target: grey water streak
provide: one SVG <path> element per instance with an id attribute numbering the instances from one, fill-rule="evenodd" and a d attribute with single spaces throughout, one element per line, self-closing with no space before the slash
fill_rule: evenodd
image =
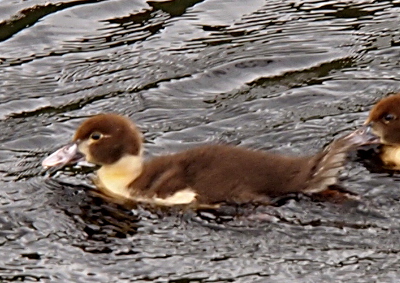
<path id="1" fill-rule="evenodd" d="M 1 29 L 0 37 L 0 41 L 6 40 L 25 28 L 33 25 L 42 18 L 50 14 L 78 5 L 93 3 L 100 1 L 73 1 L 71 2 L 62 2 L 54 4 L 52 3 L 47 3 L 43 5 L 36 5 L 19 11 L 9 19 L 5 20 L 0 23 L 0 31 Z"/>
<path id="2" fill-rule="evenodd" d="M 363 123 L 371 106 L 382 96 L 399 90 L 399 23 L 400 6 L 397 1 L 360 1 L 348 3 L 337 1 L 219 1 L 215 0 L 153 1 L 110 0 L 98 1 L 33 1 L 0 1 L 0 184 L 0 281 L 73 282 L 306 282 L 397 282 L 399 274 L 400 191 L 398 174 L 380 170 L 360 161 L 360 152 L 354 152 L 340 179 L 345 188 L 362 196 L 358 203 L 336 204 L 316 201 L 305 196 L 292 196 L 269 207 L 228 207 L 218 213 L 155 209 L 138 206 L 131 209 L 113 204 L 98 197 L 90 181 L 92 168 L 68 167 L 55 171 L 44 171 L 40 165 L 42 159 L 72 137 L 75 129 L 86 117 L 101 112 L 114 112 L 127 115 L 135 121 L 144 133 L 146 158 L 181 150 L 205 143 L 229 143 L 256 149 L 270 150 L 291 155 L 312 155 L 337 137 L 345 135 Z"/>

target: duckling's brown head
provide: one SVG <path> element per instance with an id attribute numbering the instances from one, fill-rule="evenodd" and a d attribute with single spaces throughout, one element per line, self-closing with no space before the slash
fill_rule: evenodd
<path id="1" fill-rule="evenodd" d="M 142 135 L 134 124 L 127 118 L 114 114 L 101 114 L 92 117 L 82 123 L 77 130 L 71 143 L 58 150 L 44 160 L 41 164 L 45 167 L 51 167 L 73 163 L 82 160 L 82 156 L 88 162 L 99 165 L 108 165 L 113 164 L 126 155 L 136 156 L 141 155 L 142 150 L 141 146 L 142 142 Z"/>
<path id="2" fill-rule="evenodd" d="M 400 94 L 396 94 L 382 99 L 374 106 L 370 112 L 369 116 L 364 124 L 371 126 L 373 133 L 380 137 L 381 143 L 388 144 L 400 144 Z"/>

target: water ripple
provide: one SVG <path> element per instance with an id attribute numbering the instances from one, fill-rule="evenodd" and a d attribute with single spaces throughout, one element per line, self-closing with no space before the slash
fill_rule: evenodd
<path id="1" fill-rule="evenodd" d="M 1 1 L 0 24 L 1 49 L 0 64 L 0 183 L 0 231 L 0 281 L 87 282 L 288 282 L 336 281 L 341 282 L 397 282 L 399 260 L 400 194 L 397 173 L 377 172 L 362 163 L 357 152 L 353 153 L 346 168 L 340 177 L 343 187 L 361 195 L 361 202 L 342 205 L 323 202 L 303 196 L 291 196 L 270 207 L 227 207 L 217 213 L 208 211 L 199 212 L 119 206 L 97 197 L 90 181 L 91 169 L 67 167 L 57 171 L 44 171 L 40 165 L 42 159 L 71 138 L 76 127 L 89 116 L 101 112 L 114 112 L 127 115 L 137 123 L 145 137 L 146 158 L 178 151 L 205 143 L 225 143 L 295 155 L 313 154 L 335 138 L 353 130 L 363 123 L 372 105 L 381 97 L 400 90 L 398 57 L 399 53 L 398 1 L 374 1 L 364 0 L 348 3 L 341 1 L 227 1 L 205 0 L 145 1 L 114 0 L 94 1 Z"/>

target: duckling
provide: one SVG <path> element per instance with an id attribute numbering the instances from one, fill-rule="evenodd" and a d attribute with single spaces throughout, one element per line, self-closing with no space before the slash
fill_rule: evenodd
<path id="1" fill-rule="evenodd" d="M 385 168 L 395 170 L 400 170 L 400 94 L 396 94 L 384 98 L 374 105 L 370 112 L 368 117 L 365 122 L 365 125 L 369 126 L 374 134 L 380 138 L 381 145 L 378 149 L 379 158 L 380 158 Z"/>
<path id="2" fill-rule="evenodd" d="M 43 160 L 42 164 L 45 168 L 65 165 L 83 160 L 100 166 L 95 184 L 101 190 L 114 198 L 166 206 L 180 205 L 217 206 L 222 203 L 248 203 L 269 204 L 273 198 L 293 193 L 313 194 L 321 192 L 337 182 L 337 175 L 345 164 L 347 152 L 357 146 L 372 142 L 373 138 L 366 129 L 361 129 L 334 141 L 322 151 L 313 156 L 299 157 L 285 156 L 268 152 L 251 150 L 239 146 L 223 145 L 205 145 L 177 153 L 158 157 L 146 162 L 143 157 L 143 137 L 134 123 L 127 118 L 116 114 L 101 114 L 92 117 L 82 123 L 76 132 L 71 143 L 61 148 Z"/>

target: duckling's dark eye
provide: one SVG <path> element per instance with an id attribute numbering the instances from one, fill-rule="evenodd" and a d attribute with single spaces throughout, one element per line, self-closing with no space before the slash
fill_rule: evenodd
<path id="1" fill-rule="evenodd" d="M 385 114 L 382 118 L 386 123 L 391 121 L 395 119 L 396 118 L 395 115 L 388 113 L 390 114 Z"/>
<path id="2" fill-rule="evenodd" d="M 92 140 L 96 140 L 96 141 L 102 138 L 102 134 L 97 132 L 95 132 L 91 134 L 90 137 Z"/>

